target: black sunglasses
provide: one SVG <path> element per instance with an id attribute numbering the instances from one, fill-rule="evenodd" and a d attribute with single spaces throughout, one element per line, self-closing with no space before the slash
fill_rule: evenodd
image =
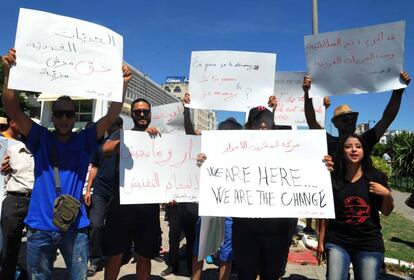
<path id="1" fill-rule="evenodd" d="M 134 115 L 136 116 L 140 116 L 142 113 L 144 116 L 148 116 L 149 115 L 151 111 L 148 109 L 136 109 L 134 110 L 133 111 Z"/>
<path id="2" fill-rule="evenodd" d="M 56 118 L 62 118 L 65 114 L 66 118 L 67 118 L 71 119 L 75 117 L 76 114 L 75 111 L 58 110 L 54 110 L 53 112 L 53 116 Z"/>
<path id="3" fill-rule="evenodd" d="M 356 122 L 356 119 L 358 119 L 354 116 L 342 116 L 340 119 L 341 122 L 343 123 Z"/>

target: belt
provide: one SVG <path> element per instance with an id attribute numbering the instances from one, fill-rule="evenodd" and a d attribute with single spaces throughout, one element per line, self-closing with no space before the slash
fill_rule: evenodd
<path id="1" fill-rule="evenodd" d="M 27 193 L 19 192 L 11 191 L 7 191 L 7 195 L 9 195 L 17 197 L 23 197 L 30 198 L 31 194 L 31 192 L 25 192 Z"/>

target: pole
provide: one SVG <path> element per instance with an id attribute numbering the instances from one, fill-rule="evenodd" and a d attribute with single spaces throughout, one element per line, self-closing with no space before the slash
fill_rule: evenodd
<path id="1" fill-rule="evenodd" d="M 313 34 L 317 34 L 318 32 L 318 0 L 312 0 L 312 32 Z"/>

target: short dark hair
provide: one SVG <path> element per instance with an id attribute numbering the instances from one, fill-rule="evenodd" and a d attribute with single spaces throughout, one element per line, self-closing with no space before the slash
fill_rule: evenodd
<path id="1" fill-rule="evenodd" d="M 223 121 L 218 124 L 218 130 L 240 130 L 243 128 L 241 124 L 240 124 L 232 117 L 230 117 Z"/>
<path id="2" fill-rule="evenodd" d="M 62 96 L 60 96 L 57 100 L 53 101 L 52 106 L 52 111 L 54 111 L 56 104 L 56 103 L 60 101 L 72 103 L 75 110 L 76 106 L 74 101 L 70 96 L 64 95 Z"/>
<path id="3" fill-rule="evenodd" d="M 142 102 L 146 103 L 147 104 L 148 104 L 150 111 L 151 109 L 151 104 L 146 99 L 142 98 L 138 98 L 134 100 L 131 104 L 131 113 L 132 115 L 132 111 L 135 103 Z"/>

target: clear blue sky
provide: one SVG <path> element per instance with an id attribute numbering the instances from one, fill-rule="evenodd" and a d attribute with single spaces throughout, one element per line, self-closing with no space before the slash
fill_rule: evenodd
<path id="1" fill-rule="evenodd" d="M 155 81 L 159 83 L 165 82 L 165 76 L 188 75 L 191 51 L 200 50 L 239 50 L 277 53 L 277 71 L 297 71 L 306 70 L 303 36 L 312 33 L 311 0 L 288 1 L 284 0 L 215 0 L 205 1 L 183 0 L 126 0 L 122 1 L 106 0 L 87 0 L 55 1 L 33 0 L 2 0 L 0 12 L 1 33 L 0 42 L 0 52 L 5 53 L 14 43 L 19 7 L 42 10 L 98 23 L 114 30 L 124 37 L 124 60 L 146 73 Z M 393 1 L 383 0 L 349 0 L 345 1 L 319 0 L 319 32 L 335 31 L 401 20 L 406 20 L 405 62 L 404 69 L 414 77 L 414 68 L 412 61 L 414 54 L 414 1 L 410 0 Z M 379 120 L 391 95 L 387 93 L 356 95 L 332 98 L 332 105 L 326 114 L 329 121 L 334 107 L 346 102 L 356 111 L 360 111 L 359 122 Z M 401 109 L 391 128 L 414 130 L 414 120 L 412 112 L 414 105 L 413 82 L 404 95 Z M 228 116 L 220 113 L 219 120 Z"/>

